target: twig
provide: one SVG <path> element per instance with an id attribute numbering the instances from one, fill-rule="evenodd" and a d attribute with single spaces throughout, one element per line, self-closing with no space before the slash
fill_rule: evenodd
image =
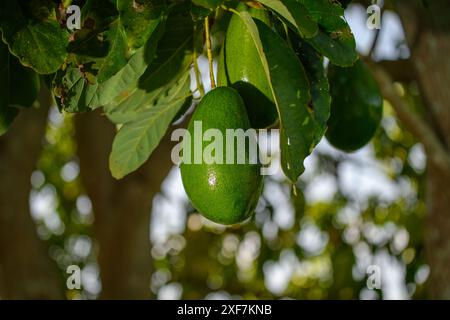
<path id="1" fill-rule="evenodd" d="M 205 26 L 205 31 L 207 50 L 207 55 L 209 63 L 209 69 L 211 84 L 211 89 L 214 89 L 216 86 L 214 76 L 213 62 L 211 46 L 210 32 L 209 21 L 209 17 L 206 17 L 204 22 Z"/>
<path id="2" fill-rule="evenodd" d="M 368 57 L 372 57 L 375 50 L 377 46 L 379 38 L 380 38 L 380 29 L 376 29 L 375 34 L 375 36 L 368 53 L 367 55 Z"/>
<path id="3" fill-rule="evenodd" d="M 291 46 L 292 50 L 294 48 L 292 44 L 291 40 L 289 36 L 289 31 L 288 27 L 284 21 L 282 21 L 283 26 L 286 36 L 286 40 L 290 48 Z"/>

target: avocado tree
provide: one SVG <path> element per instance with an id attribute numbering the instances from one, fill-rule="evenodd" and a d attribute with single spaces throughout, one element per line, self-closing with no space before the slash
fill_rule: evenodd
<path id="1" fill-rule="evenodd" d="M 0 100 L 0 170 L 4 178 L 0 191 L 0 297 L 30 297 L 61 298 L 63 290 L 59 278 L 45 252 L 45 247 L 35 234 L 28 212 L 29 179 L 40 153 L 47 112 L 53 100 L 61 113 L 76 113 L 75 132 L 82 184 L 92 201 L 95 214 L 94 232 L 100 246 L 99 258 L 104 298 L 140 298 L 149 296 L 148 284 L 151 261 L 148 239 L 149 213 L 153 199 L 172 164 L 173 143 L 170 137 L 175 128 L 187 128 L 186 133 L 194 137 L 197 123 L 226 137 L 227 130 L 279 129 L 281 166 L 296 203 L 301 196 L 298 181 L 305 169 L 304 162 L 324 137 L 336 148 L 346 152 L 353 152 L 368 144 L 376 133 L 383 115 L 383 98 L 389 101 L 404 125 L 425 148 L 427 155 L 427 206 L 425 251 L 430 270 L 429 297 L 450 298 L 449 264 L 450 198 L 447 182 L 450 175 L 448 93 L 445 86 L 450 77 L 450 67 L 445 52 L 450 42 L 447 1 L 387 1 L 385 7 L 396 11 L 402 20 L 411 52 L 411 58 L 392 62 L 373 61 L 371 55 L 359 56 L 351 29 L 344 18 L 344 10 L 350 1 L 306 0 L 205 1 L 149 0 L 8 0 L 0 3 L 0 78 L 2 82 Z M 238 159 L 240 151 L 245 163 L 228 163 L 217 161 L 219 148 L 210 149 L 211 161 L 186 163 L 186 147 L 196 150 L 198 141 L 184 139 L 180 169 L 184 187 L 194 209 L 210 220 L 224 225 L 249 224 L 262 190 L 261 163 L 250 163 L 252 156 L 249 146 L 242 150 L 220 147 L 224 159 L 232 152 Z M 34 277 L 53 289 L 42 292 L 25 284 L 30 280 L 23 262 L 22 248 L 34 249 Z M 398 87 L 399 83 L 419 85 L 420 99 L 409 101 Z M 200 55 L 206 57 L 209 65 L 209 77 L 202 76 L 198 63 Z M 72 5 L 80 9 L 78 29 L 70 27 Z M 200 140 L 200 150 L 211 148 L 211 141 Z"/>

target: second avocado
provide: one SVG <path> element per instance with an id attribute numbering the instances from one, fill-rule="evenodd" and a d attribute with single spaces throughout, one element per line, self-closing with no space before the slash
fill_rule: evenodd
<path id="1" fill-rule="evenodd" d="M 352 67 L 344 68 L 330 65 L 328 73 L 330 84 L 330 90 L 332 98 L 331 109 L 331 113 L 328 123 L 327 139 L 332 145 L 341 150 L 348 152 L 353 152 L 367 144 L 373 137 L 381 121 L 383 112 L 383 99 L 376 81 L 363 61 L 358 60 Z"/>
<path id="2" fill-rule="evenodd" d="M 228 28 L 224 44 L 225 49 L 221 53 L 218 72 L 220 85 L 229 85 L 236 89 L 243 99 L 246 106 L 251 126 L 254 128 L 265 128 L 274 124 L 277 120 L 278 115 L 269 84 L 266 77 L 260 57 L 251 35 L 239 16 L 234 14 L 231 19 Z M 237 8 L 238 12 L 247 10 L 253 18 L 258 19 L 268 25 L 270 24 L 268 13 L 264 9 L 249 8 L 246 4 L 240 3 Z"/>

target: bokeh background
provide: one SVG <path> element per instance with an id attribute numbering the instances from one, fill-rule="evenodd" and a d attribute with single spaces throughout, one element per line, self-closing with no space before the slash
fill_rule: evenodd
<path id="1" fill-rule="evenodd" d="M 240 228 L 228 229 L 205 220 L 191 207 L 182 186 L 179 170 L 170 163 L 170 142 L 164 141 L 147 164 L 137 172 L 117 182 L 108 173 L 108 154 L 115 129 L 99 112 L 79 115 L 62 114 L 53 106 L 38 109 L 22 114 L 9 133 L 0 139 L 0 298 L 56 298 L 79 299 L 117 298 L 198 299 L 233 298 L 254 299 L 376 299 L 447 298 L 450 293 L 444 290 L 440 297 L 430 281 L 430 264 L 424 249 L 426 237 L 431 235 L 426 229 L 427 201 L 427 157 L 424 147 L 398 119 L 391 104 L 385 100 L 382 124 L 372 142 L 356 153 L 348 154 L 337 151 L 324 139 L 305 163 L 306 170 L 297 184 L 299 195 L 291 198 L 291 187 L 281 173 L 266 177 L 264 190 L 253 220 Z M 410 61 L 413 53 L 405 36 L 404 22 L 388 5 L 383 12 L 381 31 L 369 30 L 366 25 L 368 3 L 356 4 L 347 7 L 346 17 L 355 35 L 359 52 L 375 61 L 396 62 Z M 425 109 L 419 81 L 400 81 L 393 84 L 397 93 L 415 110 Z M 78 265 L 82 272 L 81 290 L 69 290 L 66 285 L 69 265 Z M 367 287 L 367 267 L 377 265 L 381 272 L 381 288 L 373 290 Z M 199 63 L 207 85 L 208 81 L 206 57 L 200 56 Z M 448 32 L 442 38 L 449 43 Z M 272 161 L 279 161 L 276 152 Z"/>

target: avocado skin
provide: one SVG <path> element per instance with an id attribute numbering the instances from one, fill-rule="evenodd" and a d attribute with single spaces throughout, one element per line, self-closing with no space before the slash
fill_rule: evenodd
<path id="1" fill-rule="evenodd" d="M 248 164 L 248 148 L 246 148 L 246 164 L 225 164 L 226 155 L 225 151 L 226 139 L 226 129 L 241 129 L 246 130 L 250 127 L 249 122 L 242 99 L 234 89 L 227 87 L 218 87 L 206 94 L 199 104 L 191 119 L 188 129 L 191 136 L 191 151 L 194 150 L 194 121 L 202 121 L 202 127 L 203 133 L 210 128 L 218 129 L 222 132 L 224 149 L 224 164 L 193 164 L 193 151 L 192 152 L 191 164 L 183 163 L 180 166 L 182 181 L 186 192 L 195 209 L 205 217 L 217 223 L 228 225 L 236 224 L 245 221 L 253 213 L 262 190 L 262 178 L 259 164 Z M 202 142 L 202 150 L 212 142 Z"/>
<path id="2" fill-rule="evenodd" d="M 380 124 L 383 113 L 383 99 L 376 81 L 363 61 L 359 60 L 352 66 L 347 68 L 343 68 L 331 65 L 329 67 L 328 75 L 330 83 L 330 92 L 332 97 L 331 110 L 331 114 L 328 123 L 328 130 L 326 134 L 327 140 L 335 147 L 343 151 L 350 152 L 356 151 L 365 145 L 371 140 Z"/>
<path id="3" fill-rule="evenodd" d="M 224 76 L 229 85 L 236 89 L 244 100 L 251 125 L 254 128 L 266 128 L 271 126 L 276 123 L 278 116 L 272 93 L 264 71 L 260 57 L 251 35 L 239 16 L 233 15 L 230 21 L 224 43 L 225 49 L 222 53 L 224 57 L 219 58 L 226 63 L 219 63 L 219 83 L 225 85 Z M 251 16 L 264 22 L 265 24 L 270 25 L 268 13 L 262 9 L 250 8 L 242 2 L 237 7 L 237 11 L 248 11 Z"/>

